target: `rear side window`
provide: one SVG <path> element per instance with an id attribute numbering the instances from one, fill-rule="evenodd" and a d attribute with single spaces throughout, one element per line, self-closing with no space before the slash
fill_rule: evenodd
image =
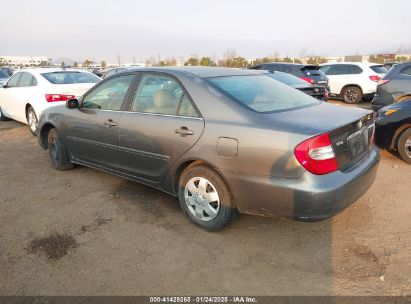
<path id="1" fill-rule="evenodd" d="M 37 85 L 37 81 L 36 81 L 35 77 L 30 74 L 26 72 L 24 72 L 21 77 L 19 84 L 19 87 L 28 87 Z"/>
<path id="2" fill-rule="evenodd" d="M 17 73 L 15 74 L 9 79 L 7 83 L 7 87 L 17 87 L 18 82 L 22 73 Z"/>
<path id="3" fill-rule="evenodd" d="M 101 79 L 93 74 L 81 72 L 65 71 L 61 72 L 42 73 L 41 75 L 51 83 L 54 84 L 66 84 L 87 83 L 98 83 Z"/>
<path id="4" fill-rule="evenodd" d="M 319 104 L 320 102 L 306 94 L 289 86 L 264 75 L 254 75 L 250 76 L 234 76 L 209 78 L 209 81 L 219 89 L 234 100 L 254 111 L 261 113 L 265 113 L 290 110 Z"/>
<path id="5" fill-rule="evenodd" d="M 325 76 L 324 72 L 318 68 L 314 67 L 306 67 L 301 69 L 301 71 L 307 76 Z"/>
<path id="6" fill-rule="evenodd" d="M 359 74 L 363 72 L 363 71 L 360 67 L 356 65 L 344 64 L 337 64 L 335 65 L 324 66 L 323 65 L 322 70 L 327 75 L 338 75 L 355 74 Z"/>
<path id="7" fill-rule="evenodd" d="M 403 67 L 399 72 L 399 73 L 407 76 L 411 76 L 411 66 L 405 66 L 407 67 Z"/>
<path id="8" fill-rule="evenodd" d="M 382 65 L 378 65 L 374 66 L 370 66 L 370 69 L 374 71 L 375 73 L 382 74 L 386 74 L 388 72 L 387 68 Z"/>

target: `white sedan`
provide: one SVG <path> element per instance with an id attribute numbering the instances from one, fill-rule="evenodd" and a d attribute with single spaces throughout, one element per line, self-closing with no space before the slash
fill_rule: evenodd
<path id="1" fill-rule="evenodd" d="M 39 68 L 37 69 L 31 69 L 21 70 L 15 73 L 0 89 L 0 121 L 9 118 L 28 124 L 32 133 L 36 136 L 38 119 L 43 111 L 47 108 L 64 103 L 68 100 L 84 94 L 88 90 L 102 79 L 89 72 L 80 70 L 68 69 L 59 69 Z"/>

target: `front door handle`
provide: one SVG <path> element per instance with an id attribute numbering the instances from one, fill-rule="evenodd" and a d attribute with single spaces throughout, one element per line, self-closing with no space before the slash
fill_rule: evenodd
<path id="1" fill-rule="evenodd" d="M 108 128 L 114 127 L 118 126 L 118 123 L 113 121 L 112 119 L 108 119 L 105 123 L 104 121 L 104 125 Z"/>
<path id="2" fill-rule="evenodd" d="M 190 130 L 186 127 L 182 126 L 182 127 L 179 128 L 181 129 L 177 129 L 176 128 L 175 133 L 180 134 L 181 137 L 184 137 L 188 135 L 193 135 L 194 133 L 194 131 L 192 130 Z"/>

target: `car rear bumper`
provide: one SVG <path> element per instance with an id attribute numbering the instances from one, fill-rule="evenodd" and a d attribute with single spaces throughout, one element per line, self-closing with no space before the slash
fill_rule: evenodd
<path id="1" fill-rule="evenodd" d="M 314 175 L 306 171 L 299 179 L 289 179 L 255 175 L 224 172 L 237 205 L 240 212 L 259 215 L 279 215 L 304 220 L 320 220 L 333 216 L 346 208 L 360 198 L 374 182 L 380 157 L 378 148 L 373 147 L 363 159 L 347 172 L 338 171 L 325 175 Z"/>

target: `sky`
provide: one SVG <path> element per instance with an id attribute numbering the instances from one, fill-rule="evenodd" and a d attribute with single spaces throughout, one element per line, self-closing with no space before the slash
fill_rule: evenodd
<path id="1" fill-rule="evenodd" d="M 101 60 L 116 63 L 118 53 L 122 62 L 143 61 L 151 56 L 163 58 L 171 57 L 186 58 L 192 55 L 222 57 L 226 49 L 235 49 L 238 54 L 248 59 L 275 54 L 293 57 L 313 55 L 336 56 L 397 51 L 401 48 L 411 53 L 411 0 L 405 0 L 259 0 L 111 0 L 35 0 L 2 1 L 0 24 L 0 55 L 33 56 L 47 56 L 54 59 L 63 58 Z"/>

